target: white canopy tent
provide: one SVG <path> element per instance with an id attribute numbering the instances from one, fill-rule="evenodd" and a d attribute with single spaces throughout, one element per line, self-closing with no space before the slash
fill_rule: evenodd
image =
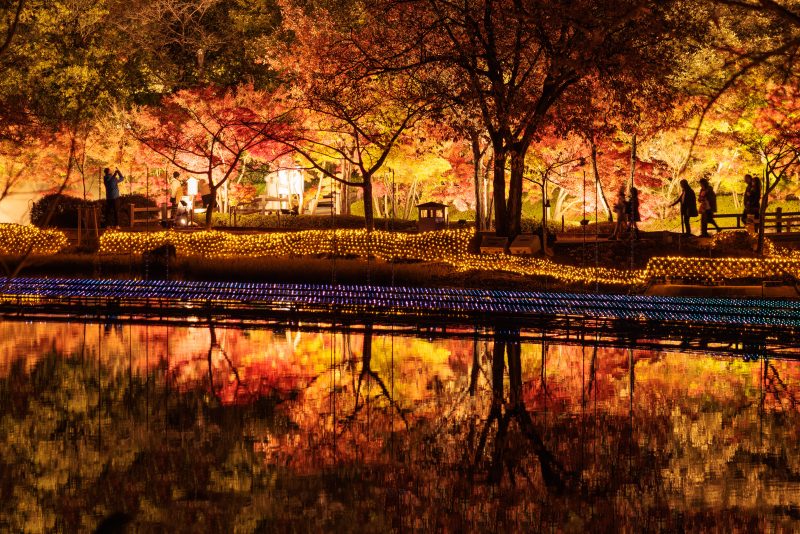
<path id="1" fill-rule="evenodd" d="M 267 175 L 264 195 L 267 199 L 265 207 L 266 210 L 290 210 L 292 207 L 292 197 L 296 195 L 298 210 L 302 212 L 304 197 L 303 199 L 305 185 L 303 170 L 295 168 L 289 168 L 285 169 L 280 169 Z"/>

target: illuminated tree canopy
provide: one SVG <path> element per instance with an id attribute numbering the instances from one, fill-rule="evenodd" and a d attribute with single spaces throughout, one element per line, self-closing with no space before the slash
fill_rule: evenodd
<path id="1" fill-rule="evenodd" d="M 0 190 L 1 194 L 62 192 L 90 199 L 100 195 L 98 168 L 115 166 L 131 177 L 129 192 L 163 191 L 165 177 L 175 170 L 206 177 L 222 211 L 264 189 L 264 175 L 279 168 L 301 169 L 310 188 L 337 190 L 342 213 L 362 213 L 370 230 L 375 216 L 410 218 L 417 202 L 445 202 L 480 229 L 491 226 L 503 236 L 520 233 L 523 219 L 556 218 L 576 222 L 595 209 L 610 219 L 613 196 L 620 186 L 640 188 L 644 223 L 670 220 L 677 182 L 707 176 L 728 209 L 739 209 L 743 174 L 749 172 L 765 181 L 763 207 L 797 198 L 798 50 L 800 46 L 800 7 L 795 0 L 672 0 L 658 3 L 629 0 L 571 2 L 552 0 L 441 2 L 432 0 L 316 2 L 293 0 L 134 0 L 65 1 L 19 0 L 0 4 Z M 539 184 L 543 160 L 568 153 L 583 165 L 562 166 L 555 181 Z M 543 215 L 541 194 L 553 201 Z"/>

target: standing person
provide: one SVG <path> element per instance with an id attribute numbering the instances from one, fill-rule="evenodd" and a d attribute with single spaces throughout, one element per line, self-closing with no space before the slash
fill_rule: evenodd
<path id="1" fill-rule="evenodd" d="M 691 218 L 698 215 L 696 196 L 694 192 L 689 185 L 686 179 L 680 180 L 681 194 L 670 206 L 680 204 L 680 209 L 682 224 L 682 233 L 685 235 L 692 235 L 691 228 Z"/>
<path id="2" fill-rule="evenodd" d="M 212 205 L 214 201 L 208 181 L 205 179 L 201 179 L 198 184 L 198 192 L 201 197 L 203 204 L 206 208 L 206 214 L 212 209 Z"/>
<path id="3" fill-rule="evenodd" d="M 717 209 L 716 200 L 716 195 L 712 187 L 706 177 L 699 180 L 701 186 L 698 198 L 700 208 L 701 222 L 701 237 L 709 237 L 708 230 L 709 223 L 713 225 L 718 234 L 720 229 L 713 216 Z"/>
<path id="4" fill-rule="evenodd" d="M 636 187 L 631 187 L 630 192 L 630 199 L 628 203 L 629 211 L 628 215 L 630 232 L 635 240 L 638 240 L 639 236 L 639 232 L 637 223 L 640 222 L 638 190 Z"/>
<path id="5" fill-rule="evenodd" d="M 183 185 L 180 179 L 180 175 L 177 171 L 173 173 L 172 178 L 169 185 L 170 204 L 174 207 L 177 203 L 177 199 L 182 195 L 182 191 Z"/>
<path id="6" fill-rule="evenodd" d="M 125 179 L 117 168 L 112 174 L 109 168 L 105 168 L 104 171 L 103 181 L 106 193 L 106 228 L 119 228 L 119 209 L 120 200 L 119 184 Z"/>
<path id="7" fill-rule="evenodd" d="M 627 218 L 626 214 L 628 210 L 626 207 L 627 203 L 625 193 L 625 188 L 623 184 L 619 189 L 613 209 L 614 212 L 617 218 L 617 223 L 612 233 L 609 237 L 609 240 L 614 240 L 622 237 L 623 232 L 627 226 Z"/>
<path id="8" fill-rule="evenodd" d="M 743 196 L 743 200 L 744 208 L 743 212 L 745 224 L 751 221 L 756 222 L 760 216 L 761 184 L 759 179 L 747 173 L 744 178 L 744 179 L 747 186 Z"/>

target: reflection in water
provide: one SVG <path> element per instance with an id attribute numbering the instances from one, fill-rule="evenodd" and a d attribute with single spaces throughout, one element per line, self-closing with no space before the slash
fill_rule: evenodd
<path id="1" fill-rule="evenodd" d="M 700 356 L 675 351 L 657 352 L 602 347 L 588 338 L 582 346 L 532 341 L 534 333 L 498 330 L 491 338 L 458 339 L 391 336 L 368 325 L 356 331 L 241 330 L 200 323 L 195 327 L 66 323 L 2 322 L 0 336 L 0 531 L 86 530 L 119 524 L 150 532 L 168 525 L 206 531 L 342 531 L 551 529 L 567 531 L 796 528 L 800 512 L 800 455 L 798 450 L 800 365 L 794 361 Z"/>

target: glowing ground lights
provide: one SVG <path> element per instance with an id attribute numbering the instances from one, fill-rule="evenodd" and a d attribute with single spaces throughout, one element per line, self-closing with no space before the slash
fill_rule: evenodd
<path id="1" fill-rule="evenodd" d="M 63 232 L 56 230 L 42 229 L 29 225 L 7 224 L 0 224 L 0 255 L 20 255 L 28 253 L 47 255 L 54 254 L 67 246 L 68 242 Z"/>
<path id="2" fill-rule="evenodd" d="M 647 296 L 499 291 L 468 289 L 390 287 L 370 286 L 335 286 L 304 284 L 269 284 L 225 282 L 154 281 L 19 278 L 4 282 L 0 300 L 4 305 L 41 307 L 66 313 L 75 308 L 105 310 L 129 307 L 148 313 L 165 315 L 190 308 L 199 314 L 204 308 L 222 310 L 228 313 L 245 312 L 351 315 L 362 317 L 408 317 L 467 318 L 483 320 L 521 321 L 544 316 L 569 316 L 644 322 L 716 323 L 725 325 L 800 327 L 800 301 L 761 299 L 684 298 Z"/>
<path id="3" fill-rule="evenodd" d="M 140 254 L 167 244 L 174 245 L 179 256 L 210 258 L 303 257 L 326 256 L 374 258 L 386 261 L 406 260 L 445 263 L 460 272 L 508 272 L 529 277 L 549 278 L 567 284 L 585 285 L 600 284 L 619 287 L 640 287 L 649 282 L 662 280 L 706 284 L 717 284 L 732 280 L 773 280 L 792 281 L 800 279 L 800 253 L 779 248 L 767 240 L 764 258 L 727 258 L 657 257 L 650 259 L 645 269 L 631 270 L 600 267 L 579 267 L 560 264 L 545 258 L 470 254 L 467 247 L 474 234 L 469 228 L 416 234 L 358 230 L 316 230 L 293 232 L 238 234 L 216 231 L 183 232 L 167 231 L 144 233 L 107 231 L 101 237 L 100 254 Z M 53 254 L 66 246 L 67 240 L 62 232 L 18 225 L 0 225 L 0 254 L 25 254 L 30 246 L 34 254 Z M 726 232 L 713 239 L 712 246 L 738 238 L 742 233 Z"/>
<path id="4" fill-rule="evenodd" d="M 373 257 L 386 261 L 409 260 L 446 263 L 459 271 L 508 272 L 524 276 L 550 278 L 564 283 L 588 285 L 598 283 L 611 286 L 638 286 L 657 279 L 681 280 L 700 283 L 716 283 L 736 279 L 771 279 L 800 278 L 800 255 L 780 250 L 769 242 L 766 258 L 717 258 L 663 257 L 651 258 L 645 269 L 633 270 L 598 267 L 579 267 L 560 264 L 544 258 L 503 255 L 477 255 L 468 253 L 468 245 L 474 234 L 470 228 L 412 234 L 376 231 L 369 233 L 364 230 L 315 230 L 299 232 L 236 234 L 214 231 L 187 233 L 166 231 L 153 233 L 106 232 L 101 239 L 101 252 L 111 254 L 139 254 L 168 243 L 174 245 L 179 256 L 213 258 L 282 256 L 287 257 L 302 257 L 323 255 Z M 719 240 L 729 239 L 735 232 L 720 234 Z"/>

